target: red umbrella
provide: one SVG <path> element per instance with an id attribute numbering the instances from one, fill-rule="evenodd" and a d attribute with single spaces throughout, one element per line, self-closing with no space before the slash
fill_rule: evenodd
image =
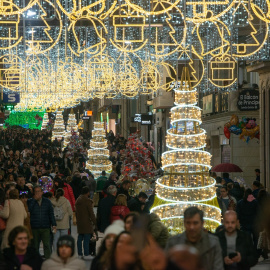
<path id="1" fill-rule="evenodd" d="M 218 165 L 211 169 L 212 172 L 243 172 L 241 168 L 238 166 L 234 164 L 228 163 L 222 163 Z"/>

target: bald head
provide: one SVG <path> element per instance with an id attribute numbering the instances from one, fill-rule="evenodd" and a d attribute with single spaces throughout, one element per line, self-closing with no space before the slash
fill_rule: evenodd
<path id="1" fill-rule="evenodd" d="M 232 217 L 236 218 L 237 221 L 237 213 L 236 212 L 232 210 L 227 210 L 229 211 L 226 211 L 224 215 L 224 219 L 227 217 Z"/>
<path id="2" fill-rule="evenodd" d="M 224 224 L 225 230 L 228 235 L 231 235 L 235 233 L 237 229 L 238 225 L 238 220 L 236 212 L 232 210 L 228 210 L 230 211 L 226 211 L 224 215 Z"/>

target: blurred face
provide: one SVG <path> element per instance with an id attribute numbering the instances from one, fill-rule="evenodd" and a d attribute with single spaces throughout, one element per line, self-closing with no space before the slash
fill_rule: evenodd
<path id="1" fill-rule="evenodd" d="M 200 216 L 198 213 L 193 216 L 194 217 L 184 219 L 184 225 L 186 230 L 186 234 L 189 241 L 193 242 L 197 242 L 201 237 L 201 235 L 203 227 L 203 223 L 200 218 Z"/>
<path id="2" fill-rule="evenodd" d="M 35 191 L 34 197 L 36 200 L 40 200 L 42 197 L 43 192 L 41 188 L 36 188 Z"/>
<path id="3" fill-rule="evenodd" d="M 228 191 L 225 190 L 227 189 L 221 188 L 220 191 L 221 197 L 224 198 L 228 196 Z"/>
<path id="4" fill-rule="evenodd" d="M 42 175 L 42 172 L 40 170 L 37 174 L 37 176 L 39 179 Z"/>
<path id="5" fill-rule="evenodd" d="M 140 197 L 139 200 L 140 201 L 143 203 L 147 202 L 146 201 L 146 198 L 144 198 Z"/>
<path id="6" fill-rule="evenodd" d="M 123 188 L 126 190 L 129 190 L 131 186 L 131 183 L 126 184 Z"/>
<path id="7" fill-rule="evenodd" d="M 236 231 L 238 223 L 238 222 L 236 214 L 225 214 L 224 219 L 224 224 L 223 222 L 225 229 L 225 231 L 230 234 L 232 234 Z"/>
<path id="8" fill-rule="evenodd" d="M 28 246 L 28 242 L 29 242 L 27 233 L 23 232 L 18 234 L 13 242 L 14 247 L 16 248 L 14 249 L 20 252 L 26 251 L 26 250 Z"/>
<path id="9" fill-rule="evenodd" d="M 72 253 L 72 251 L 71 247 L 65 245 L 61 245 L 63 246 L 59 247 L 58 252 L 59 250 L 59 256 L 62 260 L 66 260 L 71 257 Z"/>
<path id="10" fill-rule="evenodd" d="M 105 242 L 105 244 L 106 250 L 110 250 L 112 246 L 114 239 L 115 241 L 116 235 L 114 234 L 110 234 L 106 237 Z"/>
<path id="11" fill-rule="evenodd" d="M 130 232 L 133 225 L 133 216 L 129 216 L 126 220 L 125 225 L 125 230 L 129 232 Z"/>
<path id="12" fill-rule="evenodd" d="M 125 233 L 121 235 L 116 246 L 115 254 L 117 265 L 118 266 L 119 264 L 119 268 L 122 268 L 124 266 L 131 265 L 135 263 L 137 259 L 137 254 L 135 246 L 133 245 L 133 241 L 131 236 L 128 234 Z"/>
<path id="13" fill-rule="evenodd" d="M 20 186 L 24 186 L 25 185 L 25 181 L 24 177 L 21 177 L 17 178 L 17 184 Z"/>

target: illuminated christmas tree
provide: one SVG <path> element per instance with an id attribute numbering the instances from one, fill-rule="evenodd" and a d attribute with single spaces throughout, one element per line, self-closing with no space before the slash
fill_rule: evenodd
<path id="1" fill-rule="evenodd" d="M 166 143 L 169 150 L 162 154 L 162 160 L 164 175 L 156 181 L 156 190 L 158 199 L 154 202 L 156 206 L 151 211 L 158 214 L 163 221 L 168 227 L 171 232 L 178 233 L 184 231 L 183 218 L 184 210 L 191 206 L 196 206 L 205 212 L 205 227 L 212 232 L 220 224 L 221 216 L 221 212 L 218 207 L 216 196 L 215 179 L 209 176 L 211 154 L 203 150 L 206 144 L 206 131 L 200 128 L 201 120 L 201 110 L 197 105 L 197 91 L 191 87 L 190 77 L 188 68 L 184 67 L 179 88 L 175 92 L 175 105 L 171 110 L 171 127 L 167 132 Z"/>
<path id="2" fill-rule="evenodd" d="M 106 172 L 110 173 L 112 169 L 112 163 L 109 159 L 109 151 L 107 148 L 108 143 L 106 137 L 105 133 L 104 124 L 103 122 L 94 122 L 94 129 L 92 132 L 92 138 L 90 141 L 90 145 L 91 149 L 88 150 L 88 156 L 89 160 L 86 163 L 86 169 L 88 169 L 92 172 L 95 177 L 96 178 L 100 176 L 102 171 L 106 171 Z"/>
<path id="3" fill-rule="evenodd" d="M 56 116 L 54 126 L 52 132 L 52 142 L 56 137 L 59 141 L 60 140 L 64 137 L 65 133 L 65 127 L 62 112 L 61 110 L 58 110 L 56 114 Z"/>
<path id="4" fill-rule="evenodd" d="M 41 130 L 46 129 L 47 129 L 48 121 L 49 123 L 48 113 L 44 113 L 44 115 L 42 125 Z"/>
<path id="5" fill-rule="evenodd" d="M 67 124 L 66 131 L 64 139 L 64 144 L 63 148 L 67 147 L 67 146 L 70 141 L 70 139 L 73 133 L 77 134 L 78 130 L 78 128 L 75 114 L 74 113 L 72 108 L 70 115 L 69 113 L 69 116 Z"/>

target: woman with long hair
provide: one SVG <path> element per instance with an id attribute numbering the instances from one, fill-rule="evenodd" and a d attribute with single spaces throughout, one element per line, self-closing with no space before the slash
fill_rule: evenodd
<path id="1" fill-rule="evenodd" d="M 27 214 L 25 208 L 23 204 L 19 199 L 19 191 L 16 189 L 14 189 L 9 191 L 9 199 L 5 201 L 5 203 L 4 207 L 0 212 L 0 216 L 7 219 L 6 226 L 1 247 L 2 249 L 8 247 L 8 236 L 11 230 L 17 226 L 22 226 L 24 225 L 24 221 L 27 217 Z"/>
<path id="2" fill-rule="evenodd" d="M 57 227 L 56 225 L 57 230 L 54 236 L 53 247 L 56 252 L 57 242 L 60 237 L 64 235 L 68 235 L 68 230 L 70 225 L 68 220 L 72 217 L 73 213 L 70 203 L 64 196 L 65 192 L 62 188 L 58 188 L 55 193 L 55 198 L 52 198 L 51 201 L 53 205 L 54 209 L 55 219 L 56 219 Z"/>
<path id="3" fill-rule="evenodd" d="M 139 258 L 139 254 L 133 242 L 133 238 L 129 232 L 123 231 L 118 235 L 114 241 L 111 249 L 107 256 L 105 264 L 103 269 L 114 270 L 142 270 L 143 268 L 141 264 L 141 262 Z"/>

